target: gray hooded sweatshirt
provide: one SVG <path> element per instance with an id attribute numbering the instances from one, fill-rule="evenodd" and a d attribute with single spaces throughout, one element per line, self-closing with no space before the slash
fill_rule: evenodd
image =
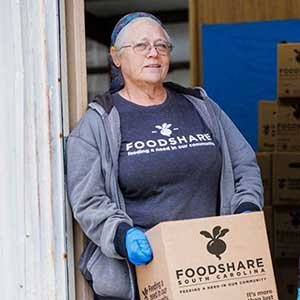
<path id="1" fill-rule="evenodd" d="M 119 255 L 115 247 L 114 240 L 118 226 L 123 223 L 133 226 L 132 220 L 126 213 L 125 202 L 118 183 L 118 159 L 121 142 L 120 121 L 118 111 L 113 105 L 111 94 L 108 92 L 91 102 L 88 110 L 70 134 L 67 144 L 67 178 L 69 199 L 75 218 L 90 241 L 81 257 L 80 268 L 86 279 L 92 282 L 94 291 L 99 295 L 105 297 L 114 297 L 134 300 L 136 293 L 135 286 L 134 269 L 127 259 Z M 220 194 L 220 215 L 227 215 L 242 212 L 246 210 L 254 211 L 263 209 L 263 189 L 260 172 L 257 165 L 255 153 L 242 135 L 230 119 L 214 101 L 210 99 L 202 88 L 196 89 L 188 89 L 172 83 L 165 83 L 166 87 L 184 95 L 195 107 L 220 144 L 222 152 L 222 166 L 219 186 Z"/>

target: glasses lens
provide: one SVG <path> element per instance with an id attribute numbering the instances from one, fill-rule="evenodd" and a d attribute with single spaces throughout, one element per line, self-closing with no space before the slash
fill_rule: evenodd
<path id="1" fill-rule="evenodd" d="M 167 54 L 171 51 L 171 46 L 167 43 L 161 42 L 154 45 L 154 46 L 160 54 L 166 55 Z"/>
<path id="2" fill-rule="evenodd" d="M 137 43 L 137 44 L 133 46 L 133 50 L 138 54 L 146 54 L 149 48 L 149 43 L 141 42 L 142 43 Z"/>

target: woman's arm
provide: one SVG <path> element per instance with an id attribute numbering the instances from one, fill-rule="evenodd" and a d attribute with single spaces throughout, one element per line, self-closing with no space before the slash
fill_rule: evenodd
<path id="1" fill-rule="evenodd" d="M 257 164 L 255 153 L 238 129 L 227 115 L 216 103 L 209 99 L 217 117 L 220 121 L 226 140 L 232 165 L 235 187 L 235 191 L 232 200 L 232 213 L 239 213 L 247 210 L 252 211 L 262 210 L 263 206 L 263 188 L 260 170 Z"/>
<path id="2" fill-rule="evenodd" d="M 95 131 L 95 126 L 90 126 L 88 117 L 92 115 L 91 113 L 83 118 L 72 132 L 67 143 L 67 173 L 68 193 L 69 199 L 75 218 L 86 235 L 90 239 L 99 246 L 104 254 L 109 257 L 122 258 L 116 250 L 114 244 L 114 240 L 117 228 L 120 223 L 125 223 L 132 227 L 132 221 L 125 212 L 118 208 L 116 204 L 107 194 L 105 188 L 105 184 L 101 164 L 101 154 L 94 140 L 94 136 L 101 133 Z"/>

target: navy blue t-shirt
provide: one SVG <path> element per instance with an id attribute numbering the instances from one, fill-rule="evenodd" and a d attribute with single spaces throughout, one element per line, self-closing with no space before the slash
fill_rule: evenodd
<path id="1" fill-rule="evenodd" d="M 150 106 L 143 106 L 135 104 L 125 99 L 117 93 L 113 95 L 113 101 L 120 115 L 121 129 L 121 147 L 119 157 L 119 184 L 124 195 L 127 213 L 133 220 L 135 226 L 148 229 L 162 221 L 186 219 L 214 216 L 217 214 L 219 183 L 221 164 L 221 155 L 219 145 L 193 105 L 183 96 L 168 90 L 166 99 L 162 104 Z"/>

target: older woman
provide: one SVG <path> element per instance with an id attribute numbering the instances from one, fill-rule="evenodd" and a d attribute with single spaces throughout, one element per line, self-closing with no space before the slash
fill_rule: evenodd
<path id="1" fill-rule="evenodd" d="M 203 89 L 188 89 L 169 83 L 163 83 L 167 75 L 172 45 L 170 38 L 161 22 L 155 16 L 145 13 L 135 13 L 124 16 L 117 24 L 112 34 L 111 56 L 113 67 L 113 79 L 111 91 L 97 97 L 69 137 L 67 150 L 68 158 L 68 185 L 69 197 L 75 217 L 90 241 L 81 257 L 80 266 L 85 277 L 94 289 L 96 299 L 137 299 L 137 291 L 133 265 L 147 264 L 152 258 L 153 253 L 144 232 L 161 221 L 196 218 L 230 214 L 261 210 L 263 203 L 260 173 L 256 163 L 255 154 L 241 134 L 224 112 L 207 95 Z"/>

